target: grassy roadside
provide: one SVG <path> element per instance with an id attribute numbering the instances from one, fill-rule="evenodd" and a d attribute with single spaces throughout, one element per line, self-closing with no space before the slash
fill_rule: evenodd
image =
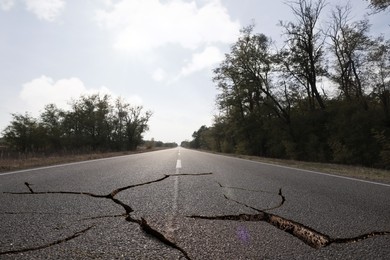
<path id="1" fill-rule="evenodd" d="M 250 160 L 259 162 L 272 164 L 313 171 L 315 171 L 348 177 L 371 181 L 379 182 L 383 183 L 390 184 L 390 171 L 388 170 L 378 169 L 365 167 L 344 165 L 327 163 L 320 163 L 299 161 L 291 160 L 275 159 L 252 156 L 231 154 L 219 153 L 211 152 L 211 153 L 238 158 Z M 210 152 L 209 150 L 204 152 Z"/>
<path id="2" fill-rule="evenodd" d="M 355 166 L 344 165 L 325 163 L 304 162 L 300 161 L 286 160 L 271 159 L 259 158 L 254 158 L 243 156 L 240 158 L 246 159 L 286 166 L 302 169 L 332 174 L 355 178 L 366 180 L 379 182 L 386 183 L 390 184 L 390 171 L 386 170 L 371 168 Z"/>
<path id="3" fill-rule="evenodd" d="M 140 148 L 135 151 L 112 152 L 106 153 L 93 153 L 87 154 L 65 155 L 52 155 L 45 157 L 32 157 L 17 159 L 0 159 L 0 172 L 6 172 L 19 170 L 30 169 L 40 167 L 49 166 L 67 163 L 77 162 L 91 160 L 121 156 L 148 152 L 165 149 L 166 148 L 156 148 L 148 149 L 144 148 Z"/>

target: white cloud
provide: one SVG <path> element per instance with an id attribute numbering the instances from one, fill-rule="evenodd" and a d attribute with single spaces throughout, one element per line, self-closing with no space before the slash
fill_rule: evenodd
<path id="1" fill-rule="evenodd" d="M 214 65 L 220 63 L 224 58 L 224 54 L 217 48 L 212 46 L 208 46 L 204 51 L 200 53 L 195 53 L 192 55 L 192 59 L 186 66 L 182 68 L 180 76 L 188 76 L 188 75 L 201 70 L 210 68 Z"/>
<path id="2" fill-rule="evenodd" d="M 136 95 L 132 95 L 124 97 L 124 100 L 128 103 L 133 106 L 143 105 L 143 100 L 140 96 Z M 115 98 L 117 97 L 115 95 L 111 95 Z"/>
<path id="3" fill-rule="evenodd" d="M 59 17 L 65 8 L 65 0 L 24 0 L 26 6 L 26 10 L 36 15 L 38 19 L 47 21 L 52 22 L 58 17 Z M 0 0 L 0 9 L 4 11 L 8 11 L 14 7 L 16 0 Z"/>
<path id="4" fill-rule="evenodd" d="M 109 89 L 103 86 L 97 89 L 87 88 L 81 80 L 77 78 L 62 79 L 55 81 L 51 78 L 44 75 L 40 77 L 32 80 L 24 84 L 21 92 L 20 97 L 26 106 L 26 109 L 36 115 L 39 111 L 43 109 L 45 105 L 52 103 L 56 104 L 58 108 L 68 109 L 68 104 L 72 99 L 76 99 L 83 95 L 87 95 L 96 93 L 107 94 L 113 96 Z"/>
<path id="5" fill-rule="evenodd" d="M 167 74 L 165 70 L 161 68 L 159 68 L 155 70 L 152 75 L 153 80 L 157 81 L 155 82 L 160 82 L 164 81 L 167 77 Z"/>
<path id="6" fill-rule="evenodd" d="M 55 20 L 58 16 L 60 16 L 65 7 L 65 1 L 63 0 L 25 0 L 27 10 L 33 13 L 41 20 L 45 20 L 51 22 Z"/>
<path id="7" fill-rule="evenodd" d="M 0 0 L 0 9 L 4 11 L 7 11 L 11 9 L 15 4 L 15 0 Z"/>
<path id="8" fill-rule="evenodd" d="M 222 4 L 220 0 L 212 0 L 200 7 L 196 1 L 172 0 L 168 1 L 152 0 L 122 0 L 115 3 L 111 3 L 110 7 L 104 10 L 98 10 L 96 16 L 99 23 L 104 27 L 114 32 L 114 47 L 118 50 L 124 51 L 130 54 L 136 54 L 141 52 L 149 51 L 168 44 L 173 44 L 181 46 L 182 48 L 194 50 L 205 44 L 216 43 L 231 43 L 235 41 L 240 28 L 239 21 L 232 21 L 227 10 Z"/>
<path id="9" fill-rule="evenodd" d="M 112 101 L 119 97 L 116 94 L 112 93 L 110 89 L 104 86 L 97 88 L 89 88 L 78 78 L 72 77 L 74 78 L 61 79 L 56 81 L 49 77 L 43 75 L 40 77 L 32 80 L 22 85 L 22 90 L 19 95 L 24 104 L 24 111 L 30 111 L 34 116 L 38 116 L 40 111 L 47 105 L 53 103 L 58 107 L 66 110 L 69 109 L 69 103 L 83 95 L 90 95 L 98 93 L 102 95 L 111 95 Z M 143 99 L 137 95 L 129 95 L 122 98 L 132 105 L 143 105 Z"/>

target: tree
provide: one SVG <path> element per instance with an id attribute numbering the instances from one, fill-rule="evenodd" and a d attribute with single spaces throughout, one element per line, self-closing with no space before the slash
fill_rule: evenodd
<path id="1" fill-rule="evenodd" d="M 385 11 L 390 5 L 390 0 L 365 0 L 369 2 L 370 2 L 370 7 L 377 11 L 378 12 Z"/>
<path id="2" fill-rule="evenodd" d="M 113 122 L 113 137 L 112 137 L 115 148 L 118 149 L 122 150 L 126 149 L 125 144 L 124 146 L 124 141 L 126 137 L 126 118 L 128 115 L 128 111 L 130 107 L 130 104 L 126 103 L 122 98 L 117 98 L 115 101 L 114 109 Z"/>
<path id="3" fill-rule="evenodd" d="M 100 149 L 108 149 L 110 145 L 112 130 L 112 113 L 113 107 L 110 102 L 111 96 L 105 95 L 102 97 L 98 96 L 95 101 L 95 109 L 94 113 L 95 119 L 95 128 L 96 134 L 94 144 L 96 147 L 100 147 Z"/>
<path id="4" fill-rule="evenodd" d="M 242 118 L 260 108 L 261 106 L 266 105 L 273 110 L 276 115 L 284 120 L 289 121 L 289 116 L 286 110 L 278 99 L 272 84 L 272 77 L 273 55 L 270 49 L 271 41 L 268 37 L 263 34 L 253 34 L 253 25 L 242 29 L 241 35 L 236 43 L 232 46 L 230 54 L 227 54 L 225 59 L 219 67 L 214 70 L 214 81 L 221 92 L 217 99 L 219 107 L 228 113 L 233 109 L 237 109 L 239 114 Z"/>
<path id="5" fill-rule="evenodd" d="M 325 69 L 322 64 L 324 56 L 324 35 L 318 28 L 318 21 L 325 4 L 325 0 L 310 1 L 312 0 L 299 0 L 295 2 L 291 2 L 290 7 L 296 20 L 292 22 L 285 23 L 281 22 L 281 25 L 284 29 L 284 33 L 286 37 L 286 47 L 282 52 L 279 60 L 283 66 L 285 74 L 297 83 L 297 85 L 303 87 L 306 91 L 310 110 L 314 110 L 317 104 L 321 109 L 325 109 L 325 104 L 322 97 L 319 92 L 317 86 L 318 77 L 326 75 Z"/>
<path id="6" fill-rule="evenodd" d="M 296 19 L 292 22 L 281 23 L 286 37 L 285 46 L 278 52 L 272 49 L 270 39 L 261 33 L 253 34 L 253 25 L 242 29 L 241 34 L 223 61 L 214 71 L 214 81 L 218 90 L 217 101 L 219 112 L 215 117 L 212 127 L 203 126 L 193 133 L 192 147 L 225 152 L 302 160 L 356 164 L 370 166 L 389 167 L 390 127 L 390 42 L 382 37 L 375 39 L 368 36 L 369 24 L 367 20 L 352 22 L 349 16 L 350 7 L 336 7 L 331 15 L 330 27 L 325 33 L 318 25 L 320 15 L 325 5 L 324 1 L 297 0 L 289 4 Z M 337 87 L 341 95 L 334 97 L 319 93 L 318 84 L 323 78 L 330 78 Z M 332 66 L 327 68 L 329 59 Z M 326 49 L 327 38 L 329 45 Z"/>
<path id="7" fill-rule="evenodd" d="M 104 151 L 105 150 L 134 150 L 142 143 L 143 133 L 148 130 L 148 122 L 152 114 L 149 110 L 145 112 L 142 106 L 132 106 L 119 98 L 112 104 L 110 96 L 106 95 L 93 94 L 88 96 L 84 96 L 72 101 L 70 111 L 65 111 L 57 108 L 55 104 L 46 105 L 38 120 L 26 113 L 25 115 L 13 114 L 13 119 L 10 124 L 4 131 L 4 137 L 8 144 L 13 148 L 23 152 L 37 151 L 38 150 L 52 152 L 66 150 L 78 151 L 84 152 L 92 150 Z"/>
<path id="8" fill-rule="evenodd" d="M 125 122 L 125 128 L 126 145 L 127 149 L 132 150 L 136 149 L 138 145 L 142 143 L 142 134 L 149 129 L 147 124 L 152 114 L 150 110 L 143 113 L 143 106 L 136 106 L 134 107 L 129 107 L 126 114 L 124 118 Z"/>
<path id="9" fill-rule="evenodd" d="M 383 110 L 385 117 L 386 126 L 390 128 L 390 40 L 385 41 L 381 36 L 374 42 L 372 50 L 369 55 L 368 59 L 369 63 L 370 73 L 369 72 L 372 91 L 372 95 L 379 101 Z"/>
<path id="10" fill-rule="evenodd" d="M 35 118 L 26 113 L 24 115 L 20 114 L 12 114 L 13 119 L 10 123 L 10 125 L 6 127 L 3 133 L 6 142 L 10 144 L 12 148 L 13 148 L 21 152 L 33 152 L 46 145 L 42 137 L 44 136 L 43 130 Z"/>
<path id="11" fill-rule="evenodd" d="M 101 96 L 97 94 L 95 94 L 88 96 L 81 96 L 79 99 L 72 102 L 72 110 L 66 114 L 64 122 L 65 131 L 69 138 L 72 146 L 80 146 L 89 149 L 106 149 L 109 145 L 111 130 L 111 113 L 112 107 L 110 103 L 110 97 L 107 95 Z"/>
<path id="12" fill-rule="evenodd" d="M 186 140 L 184 141 L 182 141 L 180 145 L 182 147 L 186 148 L 190 148 L 190 141 Z"/>
<path id="13" fill-rule="evenodd" d="M 210 149 L 207 138 L 207 133 L 209 130 L 209 128 L 204 125 L 200 127 L 199 130 L 194 132 L 192 136 L 193 137 L 193 141 L 191 141 L 190 146 L 191 148 L 200 149 Z"/>
<path id="14" fill-rule="evenodd" d="M 364 73 L 367 69 L 368 60 L 367 59 L 372 42 L 368 36 L 369 26 L 368 20 L 364 20 L 351 23 L 350 20 L 350 15 L 351 7 L 348 5 L 344 7 L 337 6 L 332 13 L 332 21 L 328 35 L 331 41 L 330 50 L 334 57 L 334 72 L 331 76 L 331 78 L 338 86 L 344 98 L 348 101 L 356 100 L 362 103 L 367 110 L 367 103 L 365 99 L 365 87 L 367 84 Z"/>
<path id="15" fill-rule="evenodd" d="M 65 112 L 62 110 L 57 108 L 56 104 L 47 104 L 44 109 L 40 116 L 41 125 L 45 131 L 47 140 L 48 141 L 49 149 L 58 150 L 61 148 L 62 144 L 61 138 L 62 138 L 64 133 L 63 130 L 63 124 L 65 116 Z"/>
<path id="16" fill-rule="evenodd" d="M 263 34 L 253 34 L 254 25 L 242 29 L 241 34 L 236 43 L 232 46 L 229 54 L 226 54 L 225 60 L 214 71 L 214 81 L 220 93 L 217 97 L 217 104 L 221 112 L 220 118 L 225 126 L 228 127 L 224 135 L 225 139 L 221 141 L 221 135 L 217 133 L 213 136 L 219 135 L 218 140 L 213 146 L 218 147 L 223 150 L 238 150 L 244 153 L 252 153 L 261 154 L 265 153 L 265 133 L 262 133 L 266 121 L 277 119 L 283 121 L 286 125 L 290 124 L 290 107 L 289 96 L 285 89 L 285 85 L 280 83 L 277 79 L 279 73 L 276 69 L 275 54 L 271 48 L 272 42 L 268 37 Z"/>
<path id="17" fill-rule="evenodd" d="M 142 134 L 149 129 L 147 124 L 149 120 L 152 115 L 151 111 L 144 112 L 142 106 L 136 106 L 132 107 L 129 103 L 127 103 L 121 98 L 117 98 L 115 102 L 113 118 L 112 122 L 113 126 L 112 140 L 114 145 L 116 149 L 123 150 L 134 150 L 142 141 Z"/>

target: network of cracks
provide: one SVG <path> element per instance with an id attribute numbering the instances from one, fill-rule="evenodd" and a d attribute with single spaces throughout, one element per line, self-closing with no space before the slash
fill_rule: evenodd
<path id="1" fill-rule="evenodd" d="M 211 216 L 196 215 L 186 216 L 186 218 L 194 219 L 228 221 L 251 222 L 265 222 L 293 236 L 312 248 L 319 249 L 334 244 L 352 243 L 357 242 L 377 236 L 381 236 L 390 235 L 390 231 L 377 231 L 359 235 L 355 237 L 341 238 L 334 238 L 305 225 L 295 221 L 275 214 L 269 213 L 269 211 L 282 207 L 286 201 L 281 188 L 277 194 L 280 198 L 280 202 L 272 208 L 264 209 L 259 209 L 227 196 L 224 192 L 221 193 L 226 200 L 236 203 L 257 213 L 253 214 L 221 215 Z M 122 217 L 128 222 L 137 224 L 145 235 L 147 237 L 158 241 L 166 246 L 179 251 L 185 259 L 192 259 L 191 254 L 182 247 L 173 239 L 168 234 L 149 223 L 146 217 L 135 217 L 135 211 L 132 206 L 118 199 L 117 195 L 121 192 L 145 185 L 153 185 L 173 177 L 179 177 L 194 178 L 202 176 L 209 176 L 213 173 L 181 174 L 167 174 L 157 179 L 151 181 L 125 186 L 114 190 L 108 194 L 104 195 L 95 194 L 90 192 L 56 191 L 34 191 L 33 184 L 26 182 L 24 183 L 29 192 L 4 192 L 4 194 L 8 194 L 16 196 L 25 196 L 63 194 L 78 196 L 86 196 L 101 199 L 108 200 L 122 207 L 124 211 L 123 214 L 108 216 L 92 217 L 97 218 Z M 41 245 L 33 247 L 25 247 L 17 249 L 5 251 L 0 251 L 0 255 L 9 255 L 45 249 L 68 241 L 84 235 L 96 226 L 92 225 L 69 236 Z M 224 186 L 218 182 L 219 187 L 223 190 L 230 189 L 239 189 L 251 192 L 257 192 L 261 193 L 266 191 L 253 190 L 237 187 L 232 187 Z M 19 213 L 4 212 L 1 214 L 17 214 Z"/>

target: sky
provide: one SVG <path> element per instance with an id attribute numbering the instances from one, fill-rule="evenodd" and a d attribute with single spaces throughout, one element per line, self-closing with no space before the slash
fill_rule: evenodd
<path id="1" fill-rule="evenodd" d="M 192 133 L 202 125 L 211 125 L 214 115 L 218 113 L 215 104 L 217 90 L 212 80 L 214 68 L 220 64 L 233 43 L 238 39 L 240 29 L 254 23 L 256 33 L 263 33 L 278 43 L 283 43 L 282 31 L 278 21 L 294 21 L 286 1 L 271 0 L 78 0 L 0 0 L 0 134 L 12 119 L 11 113 L 28 113 L 38 118 L 45 105 L 52 103 L 63 109 L 69 109 L 69 101 L 81 96 L 96 93 L 108 94 L 115 98 L 120 96 L 133 105 L 140 105 L 154 113 L 149 122 L 150 129 L 143 138 L 177 143 L 191 139 Z M 371 34 L 376 35 L 383 33 L 389 36 L 390 11 L 369 16 L 372 25 Z M 352 0 L 352 18 L 359 19 L 368 12 L 366 0 Z M 322 15 L 324 27 L 331 6 L 347 4 L 342 0 L 330 0 Z"/>

